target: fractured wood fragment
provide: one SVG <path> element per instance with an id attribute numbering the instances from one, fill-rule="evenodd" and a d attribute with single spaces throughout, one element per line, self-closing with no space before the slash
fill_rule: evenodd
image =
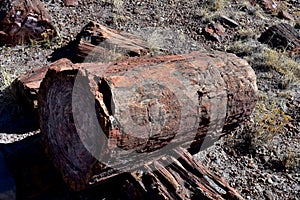
<path id="1" fill-rule="evenodd" d="M 135 35 L 128 33 L 124 31 L 120 31 L 112 29 L 98 23 L 92 21 L 86 25 L 76 37 L 75 46 L 75 53 L 74 58 L 70 58 L 74 62 L 93 62 L 97 61 L 99 62 L 112 61 L 120 59 L 126 57 L 141 56 L 145 55 L 149 52 L 149 48 L 147 42 L 141 38 Z"/>

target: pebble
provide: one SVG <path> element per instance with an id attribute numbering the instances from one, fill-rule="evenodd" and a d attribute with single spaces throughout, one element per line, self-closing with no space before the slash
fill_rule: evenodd
<path id="1" fill-rule="evenodd" d="M 264 195 L 266 199 L 267 200 L 274 200 L 273 194 L 269 191 L 267 190 L 268 191 L 264 191 Z"/>

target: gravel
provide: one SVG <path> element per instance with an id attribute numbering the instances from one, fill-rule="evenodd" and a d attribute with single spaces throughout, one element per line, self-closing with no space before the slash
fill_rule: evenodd
<path id="1" fill-rule="evenodd" d="M 219 1 L 206 0 L 202 1 L 188 1 L 166 0 L 124 1 L 120 0 L 82 1 L 86 3 L 75 7 L 65 7 L 61 0 L 42 0 L 52 17 L 53 22 L 59 33 L 58 37 L 49 45 L 33 45 L 9 47 L 0 47 L 0 90 L 0 144 L 8 143 L 20 140 L 38 132 L 36 123 L 23 107 L 18 105 L 9 91 L 10 82 L 26 71 L 49 63 L 48 59 L 54 51 L 74 39 L 76 35 L 84 25 L 93 20 L 111 27 L 131 32 L 143 37 L 158 54 L 162 52 L 155 49 L 162 49 L 164 53 L 174 54 L 187 53 L 196 50 L 220 50 L 234 52 L 248 60 L 253 67 L 257 74 L 260 93 L 264 94 L 270 99 L 274 99 L 280 105 L 282 110 L 293 118 L 280 132 L 275 134 L 267 142 L 256 140 L 253 136 L 253 120 L 258 115 L 254 113 L 249 123 L 243 124 L 229 135 L 222 138 L 211 147 L 195 155 L 198 160 L 214 172 L 221 175 L 247 199 L 299 199 L 300 189 L 299 183 L 300 175 L 300 153 L 299 149 L 300 139 L 299 131 L 300 127 L 300 91 L 298 83 L 292 81 L 287 89 L 283 90 L 277 87 L 284 77 L 274 70 L 264 70 L 253 56 L 267 46 L 257 42 L 257 38 L 261 32 L 271 25 L 280 22 L 288 22 L 265 12 L 258 6 L 252 6 L 246 1 L 221 1 L 221 8 L 215 3 Z M 240 25 L 236 28 L 225 26 L 227 33 L 224 41 L 220 43 L 208 40 L 201 34 L 205 26 L 212 21 L 217 22 L 220 15 L 225 15 L 236 21 Z M 295 12 L 299 5 L 299 1 L 286 1 L 295 6 L 288 7 L 288 12 Z M 240 51 L 234 48 L 234 43 L 240 40 L 246 47 Z M 251 46 L 251 50 L 247 52 L 247 45 Z M 290 22 L 293 26 L 296 22 Z"/>

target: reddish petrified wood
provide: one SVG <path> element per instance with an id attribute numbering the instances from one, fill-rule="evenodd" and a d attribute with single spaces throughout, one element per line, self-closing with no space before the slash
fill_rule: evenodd
<path id="1" fill-rule="evenodd" d="M 255 105 L 257 97 L 256 77 L 253 70 L 245 60 L 239 58 L 234 55 L 220 52 L 194 52 L 190 54 L 153 57 L 130 58 L 119 62 L 103 63 L 88 63 L 64 65 L 55 64 L 51 66 L 41 84 L 38 101 L 39 105 L 40 125 L 43 135 L 46 152 L 72 189 L 78 190 L 83 189 L 94 182 L 102 181 L 123 171 L 133 170 L 163 155 L 167 155 L 179 146 L 189 148 L 190 152 L 197 152 L 202 146 L 210 145 L 227 131 L 231 129 L 250 115 Z"/>
<path id="2" fill-rule="evenodd" d="M 10 86 L 12 93 L 20 103 L 25 105 L 27 108 L 32 109 L 37 109 L 37 94 L 41 83 L 43 78 L 44 78 L 49 67 L 58 65 L 62 66 L 67 65 L 71 65 L 72 63 L 70 60 L 66 59 L 60 59 L 60 60 L 48 66 L 44 66 L 36 68 L 22 75 L 14 80 Z"/>
<path id="3" fill-rule="evenodd" d="M 224 41 L 224 40 L 226 36 L 226 32 L 224 27 L 219 23 L 216 23 L 215 22 L 208 24 L 203 30 L 203 34 L 209 39 L 214 40 L 220 42 Z"/>
<path id="4" fill-rule="evenodd" d="M 73 62 L 101 62 L 118 60 L 118 59 L 126 57 L 141 56 L 146 55 L 149 51 L 148 45 L 146 41 L 139 37 L 135 35 L 128 33 L 124 31 L 120 31 L 109 28 L 96 22 L 92 21 L 85 26 L 77 36 L 76 38 L 74 50 L 76 54 L 71 58 Z"/>
<path id="5" fill-rule="evenodd" d="M 51 22 L 50 17 L 44 7 L 42 3 L 38 0 L 3 0 L 0 5 L 0 45 L 11 45 L 31 43 L 38 42 L 47 42 L 56 36 L 56 32 Z"/>
<path id="6" fill-rule="evenodd" d="M 199 199 L 209 199 L 213 200 L 232 199 L 240 200 L 243 199 L 223 178 L 212 173 L 200 164 L 184 149 L 175 149 L 172 156 L 168 155 L 145 165 L 137 171 L 133 172 L 129 178 L 129 181 L 124 183 L 123 186 L 126 194 L 132 199 L 141 199 L 143 193 L 146 198 L 142 199 L 178 199 L 182 200 Z"/>

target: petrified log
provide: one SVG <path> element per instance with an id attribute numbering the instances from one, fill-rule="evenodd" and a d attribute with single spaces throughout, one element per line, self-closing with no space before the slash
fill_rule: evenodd
<path id="1" fill-rule="evenodd" d="M 279 48 L 287 50 L 292 50 L 300 47 L 300 35 L 298 31 L 293 27 L 288 24 L 282 23 L 272 26 L 267 30 L 261 34 L 261 35 L 258 39 L 260 42 L 265 43 L 269 45 L 274 48 Z"/>
<path id="2" fill-rule="evenodd" d="M 131 171 L 163 155 L 167 155 L 179 146 L 187 148 L 192 152 L 198 152 L 201 147 L 210 145 L 222 135 L 250 115 L 255 105 L 257 97 L 256 77 L 253 70 L 245 60 L 239 58 L 234 55 L 220 52 L 194 52 L 190 54 L 153 57 L 130 58 L 119 62 L 103 63 L 88 63 L 65 65 L 55 65 L 51 66 L 41 84 L 38 97 L 40 124 L 46 151 L 55 165 L 59 169 L 67 183 L 75 190 L 83 189 L 93 182 L 93 177 L 97 174 L 97 181 L 102 181 L 122 171 Z"/>
<path id="3" fill-rule="evenodd" d="M 31 110 L 39 108 L 38 107 L 37 96 L 39 88 L 43 78 L 44 78 L 49 67 L 58 65 L 61 66 L 67 65 L 71 65 L 72 63 L 70 60 L 66 59 L 60 59 L 60 60 L 48 66 L 44 66 L 36 68 L 22 75 L 14 80 L 11 84 L 10 88 L 13 95 L 15 96 L 19 103 L 25 106 L 29 109 Z"/>
<path id="4" fill-rule="evenodd" d="M 141 38 L 137 36 L 124 31 L 120 31 L 112 29 L 98 23 L 92 21 L 86 25 L 76 37 L 75 46 L 71 48 L 76 50 L 70 59 L 74 62 L 96 62 L 104 62 L 117 60 L 121 58 L 127 57 L 140 56 L 146 55 L 149 51 L 148 45 L 146 41 Z M 73 46 L 73 44 L 70 45 Z"/>
<path id="5" fill-rule="evenodd" d="M 11 45 L 31 43 L 35 41 L 45 42 L 50 40 L 56 36 L 56 32 L 51 22 L 50 17 L 44 7 L 42 3 L 38 0 L 3 0 L 0 5 L 0 45 Z"/>

